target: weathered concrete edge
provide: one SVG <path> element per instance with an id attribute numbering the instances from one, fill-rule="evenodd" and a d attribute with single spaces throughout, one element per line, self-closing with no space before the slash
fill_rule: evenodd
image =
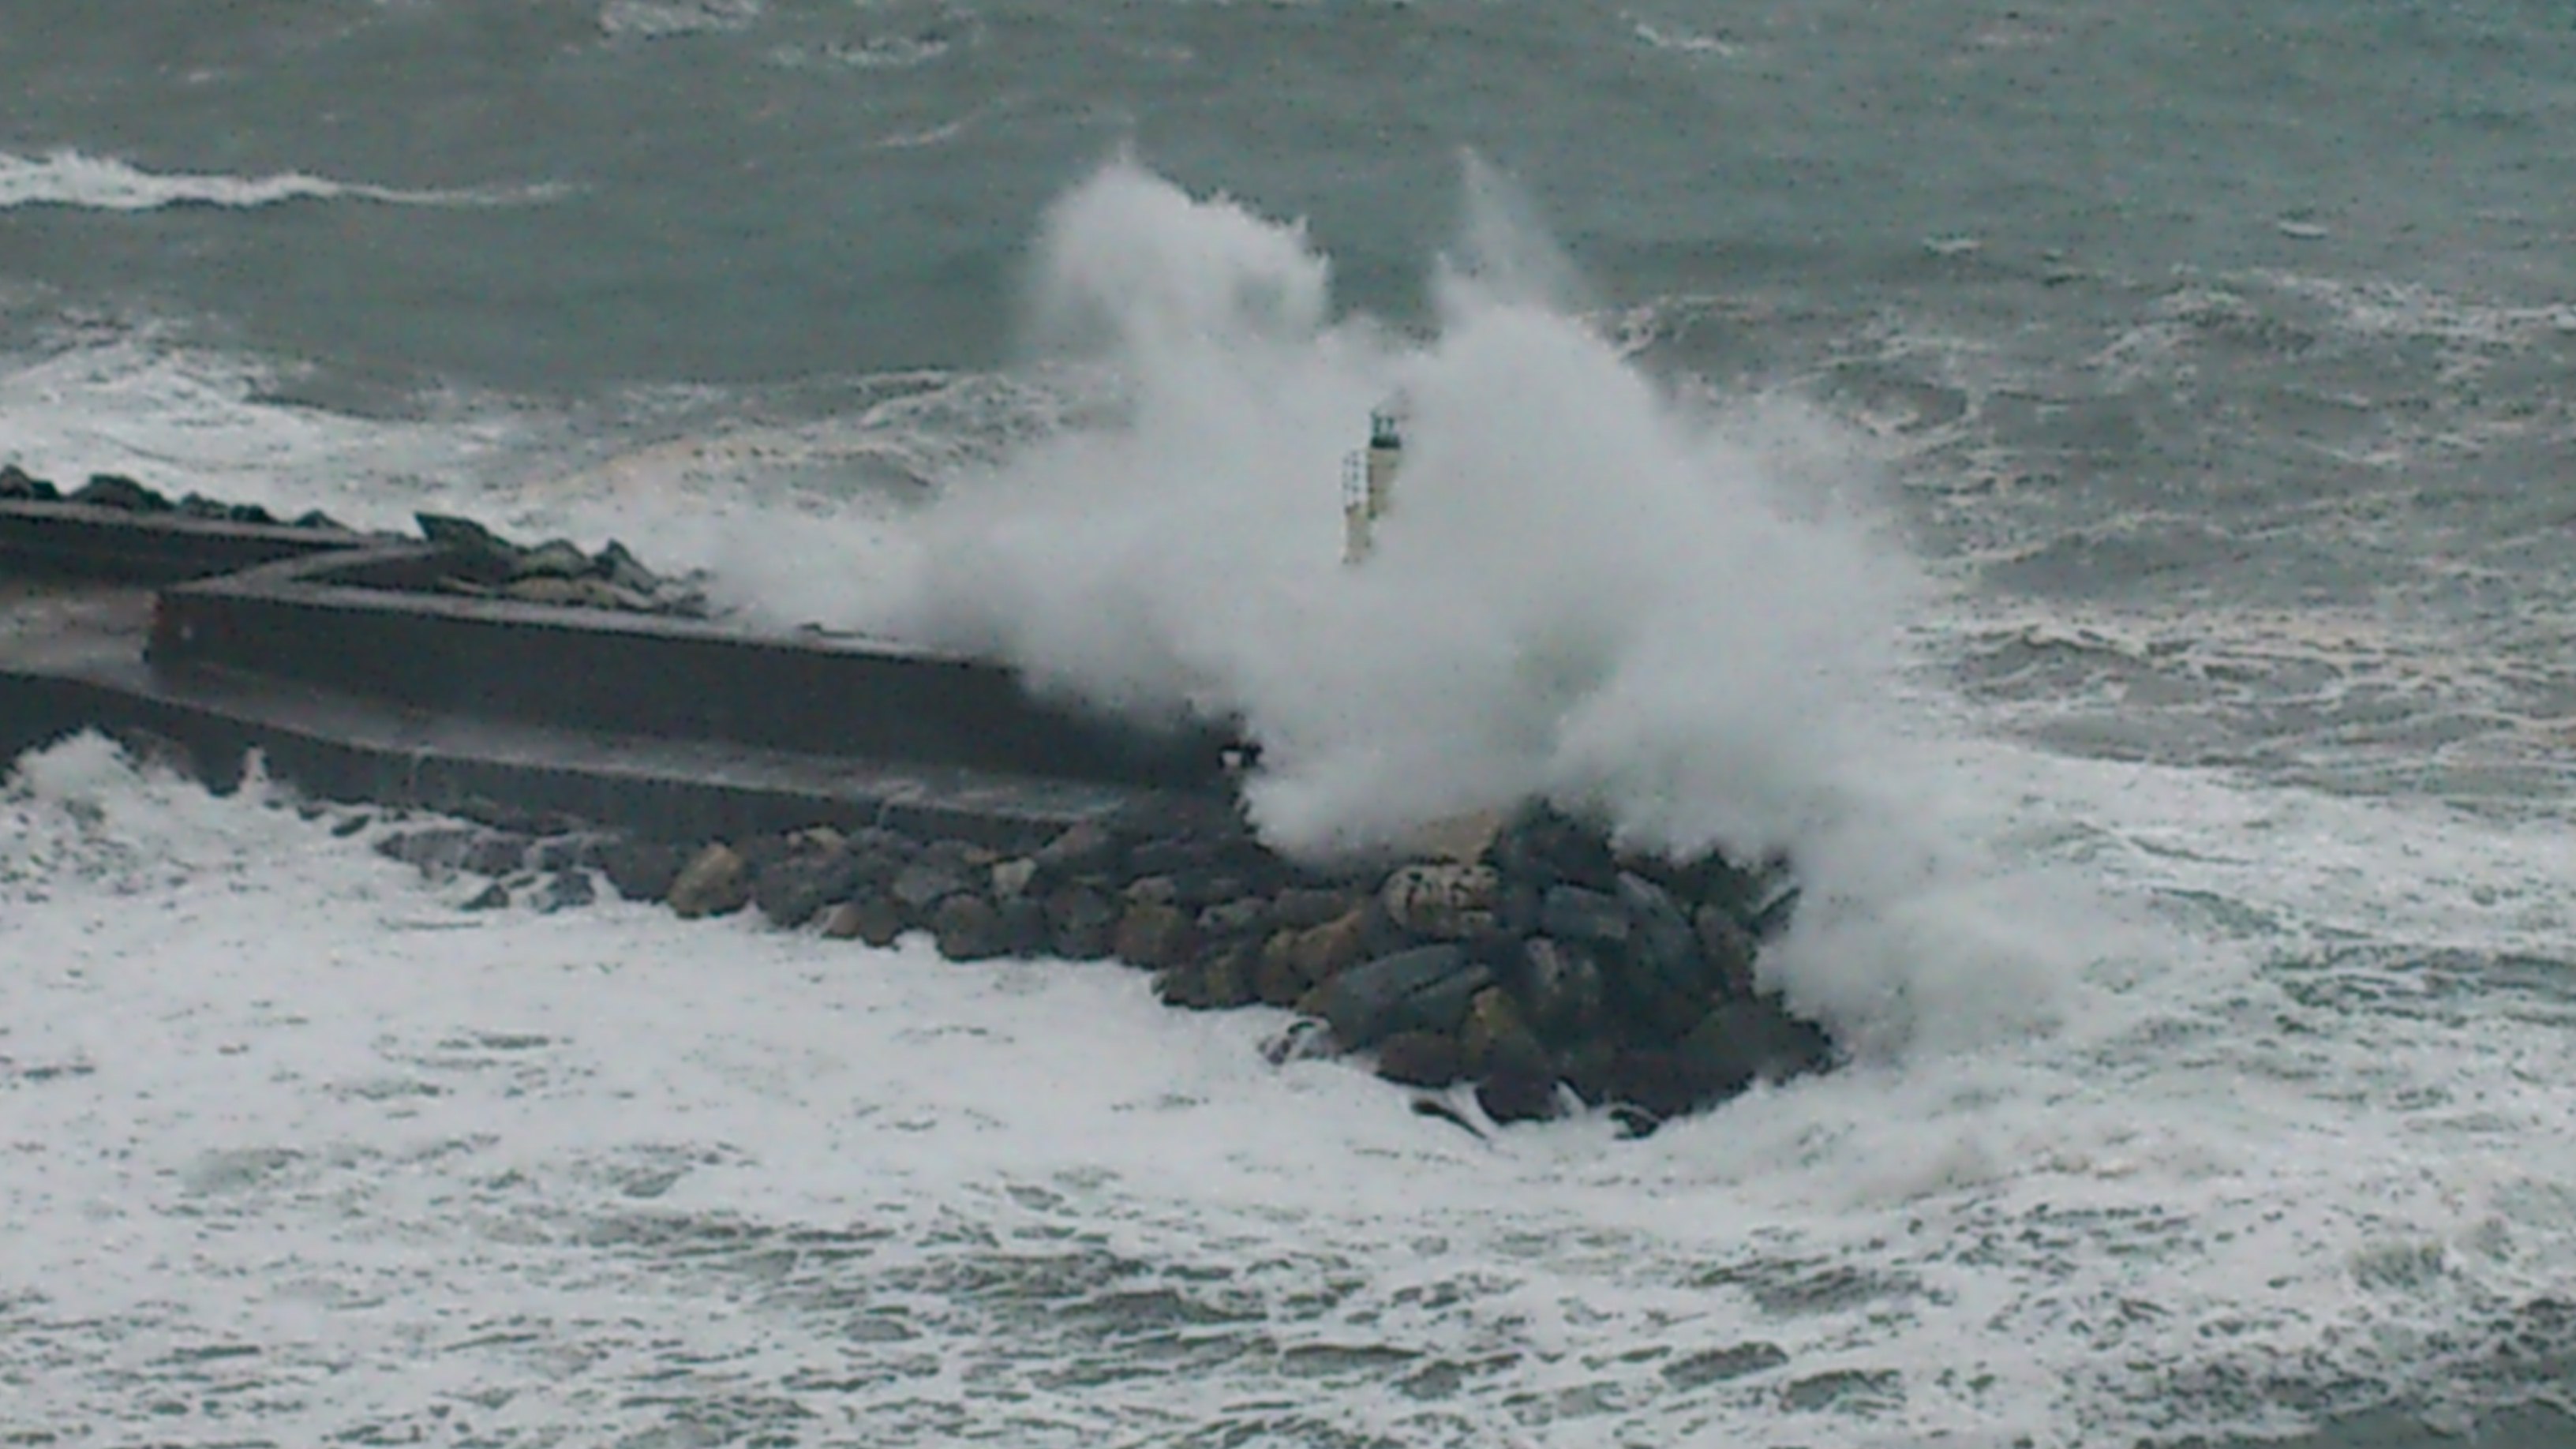
<path id="1" fill-rule="evenodd" d="M 379 546 L 297 559 L 165 589 L 152 642 L 152 662 L 174 671 L 210 665 L 297 680 L 426 709 L 574 729 L 603 730 L 840 756 L 879 757 L 1162 789 L 1225 790 L 1233 732 L 1203 725 L 1161 731 L 1118 722 L 1033 693 L 1014 671 L 995 663 L 883 640 L 746 634 L 719 624 L 605 610 L 388 590 L 340 581 L 427 577 L 440 554 L 422 545 Z"/>
<path id="2" fill-rule="evenodd" d="M 1036 848 L 1072 824 L 1155 807 L 1155 792 L 943 770 L 440 720 L 306 691 L 290 699 L 265 682 L 252 687 L 211 675 L 172 689 L 137 667 L 125 671 L 0 669 L 0 760 L 88 730 L 178 754 L 175 762 L 221 791 L 237 787 L 254 750 L 270 775 L 318 798 L 431 810 L 504 824 L 550 815 L 669 842 L 737 838 L 825 823 L 845 829 L 876 825 L 1019 850 Z"/>

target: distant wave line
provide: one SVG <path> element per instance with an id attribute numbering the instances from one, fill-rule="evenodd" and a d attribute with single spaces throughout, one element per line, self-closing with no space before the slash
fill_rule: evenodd
<path id="1" fill-rule="evenodd" d="M 552 183 L 506 188 L 410 190 L 362 183 L 347 183 L 295 171 L 248 178 L 217 173 L 151 172 L 114 157 L 95 157 L 66 148 L 37 159 L 0 152 L 0 209 L 50 205 L 81 209 L 135 212 L 187 205 L 250 209 L 303 200 L 357 200 L 392 205 L 446 207 L 490 207 L 544 203 L 563 194 L 570 188 Z"/>

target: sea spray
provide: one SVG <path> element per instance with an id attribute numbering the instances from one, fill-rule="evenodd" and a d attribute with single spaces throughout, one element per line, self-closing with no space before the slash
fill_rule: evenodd
<path id="1" fill-rule="evenodd" d="M 1584 325 L 1519 285 L 1545 242 L 1510 242 L 1501 212 L 1482 207 L 1438 286 L 1438 334 L 1420 341 L 1329 311 L 1329 265 L 1295 226 L 1263 222 L 1232 201 L 1200 201 L 1123 161 L 1078 186 L 1049 214 L 1036 269 L 1041 336 L 1095 342 L 1129 387 L 1121 416 L 1032 446 L 979 485 L 957 488 L 925 520 L 923 624 L 948 642 L 1003 651 L 1043 682 L 1126 712 L 1236 713 L 1265 749 L 1251 801 L 1265 832 L 1289 847 L 1320 849 L 1377 841 L 1430 818 L 1544 792 L 1607 808 L 1630 831 L 1678 846 L 1772 843 L 1802 828 L 1843 760 L 1853 703 L 1876 691 L 1910 570 L 1853 521 L 1786 499 L 1748 442 L 1685 408 Z M 1407 454 L 1399 500 L 1368 568 L 1341 567 L 1335 484 L 1371 407 L 1396 394 L 1407 400 Z"/>
<path id="2" fill-rule="evenodd" d="M 1434 278 L 1436 329 L 1421 338 L 1331 308 L 1329 263 L 1298 225 L 1266 221 L 1232 199 L 1198 199 L 1123 159 L 1071 189 L 1048 213 L 1033 268 L 1033 336 L 1084 353 L 1122 381 L 1122 405 L 949 490 L 921 519 L 917 593 L 902 626 L 948 645 L 1010 658 L 1038 684 L 1135 717 L 1232 716 L 1263 750 L 1246 795 L 1264 836 L 1291 852 L 1327 853 L 1383 843 L 1431 820 L 1541 795 L 1609 818 L 1632 842 L 1682 851 L 1790 849 L 1811 882 L 1808 940 L 1834 943 L 1791 996 L 1882 1041 L 1911 1036 L 1923 1009 L 2018 1021 L 2065 966 L 1997 927 L 2028 903 L 2005 907 L 1901 776 L 1922 754 L 1900 709 L 1899 620 L 1924 595 L 1910 558 L 1885 536 L 1862 457 L 1816 414 L 1790 404 L 1692 407 L 1557 302 L 1570 273 L 1546 239 L 1523 234 L 1501 182 L 1471 165 L 1469 220 Z M 1407 411 L 1402 483 L 1365 567 L 1342 564 L 1337 482 L 1371 408 L 1396 397 Z"/>

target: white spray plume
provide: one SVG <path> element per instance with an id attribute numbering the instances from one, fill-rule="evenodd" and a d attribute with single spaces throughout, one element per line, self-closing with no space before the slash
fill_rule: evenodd
<path id="1" fill-rule="evenodd" d="M 1471 166 L 1468 237 L 1442 270 L 1438 336 L 1411 342 L 1365 320 L 1332 319 L 1328 264 L 1296 226 L 1267 222 L 1228 200 L 1199 200 L 1123 159 L 1071 191 L 1048 215 L 1035 278 L 1043 335 L 1091 341 L 1126 379 L 1128 408 L 1115 425 L 1062 434 L 946 499 L 929 517 L 919 626 L 954 644 L 1003 652 L 1043 683 L 1128 712 L 1237 713 L 1265 751 L 1250 793 L 1257 822 L 1282 847 L 1319 851 L 1378 842 L 1432 818 L 1543 793 L 1608 810 L 1630 834 L 1676 846 L 1785 841 L 1813 823 L 1852 747 L 1853 704 L 1878 690 L 1910 569 L 1837 500 L 1790 489 L 1766 453 L 1832 446 L 1821 425 L 1727 425 L 1684 406 L 1553 302 L 1571 272 L 1545 237 L 1520 234 L 1498 179 Z M 1409 406 L 1398 496 L 1366 567 L 1340 563 L 1339 476 L 1372 407 L 1400 391 Z"/>
<path id="2" fill-rule="evenodd" d="M 1331 312 L 1329 265 L 1297 225 L 1268 222 L 1228 199 L 1202 200 L 1121 159 L 1063 196 L 1047 217 L 1033 277 L 1040 336 L 1085 341 L 1122 382 L 1124 406 L 950 489 L 924 517 L 915 596 L 896 625 L 950 646 L 1008 657 L 1040 684 L 1137 716 L 1237 716 L 1264 750 L 1247 792 L 1257 825 L 1281 849 L 1319 854 L 1386 843 L 1427 821 L 1540 796 L 1607 815 L 1632 842 L 1674 850 L 1789 848 L 1811 888 L 1798 933 L 1764 969 L 1863 1048 L 1961 1029 L 1971 1038 L 2049 1017 L 2050 985 L 2078 969 L 2080 927 L 2015 944 L 2031 887 L 1961 863 L 1907 772 L 1925 768 L 1895 715 L 1898 622 L 1919 597 L 1918 574 L 1873 507 L 1871 473 L 1833 425 L 1795 404 L 1691 407 L 1558 305 L 1573 274 L 1546 238 L 1514 231 L 1521 208 L 1496 178 L 1471 168 L 1466 236 L 1434 276 L 1439 327 L 1427 341 Z M 1356 569 L 1341 563 L 1340 472 L 1376 404 L 1405 398 L 1405 462 L 1373 556 Z"/>

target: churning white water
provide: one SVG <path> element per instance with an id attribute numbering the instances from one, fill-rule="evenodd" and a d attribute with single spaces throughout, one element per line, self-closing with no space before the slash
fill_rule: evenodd
<path id="1" fill-rule="evenodd" d="M 1849 1070 L 1752 1095 L 1631 1144 L 1594 1118 L 1467 1137 L 1345 1063 L 1262 1061 L 1276 1013 L 1173 1014 L 1116 966 L 966 965 L 619 904 L 565 914 L 460 912 L 464 884 L 423 880 L 259 783 L 220 800 L 81 738 L 19 761 L 0 803 L 0 1418 L 57 1442 L 679 1444 L 2085 1445 L 2266 1428 L 2415 1391 L 2468 1404 L 2515 1391 L 2508 1350 L 2576 1288 L 2576 1174 L 2564 987 L 2542 961 L 2570 924 L 2565 821 L 2496 822 L 2431 802 L 2339 798 L 2174 767 L 2076 759 L 1989 740 L 1888 642 L 1941 601 L 1889 543 L 1848 442 L 1795 408 L 1690 406 L 1553 302 L 1544 247 L 1480 219 L 1447 265 L 1437 333 L 1409 337 L 1333 312 L 1326 261 L 1300 232 L 1115 164 L 1054 209 L 1032 282 L 1041 337 L 1081 348 L 1101 397 L 902 509 L 796 494 L 731 502 L 731 546 L 842 527 L 890 538 L 862 582 L 727 574 L 744 599 L 1001 650 L 1049 683 L 1123 708 L 1236 710 L 1268 747 L 1255 808 L 1279 839 L 1321 845 L 1538 789 L 1603 806 L 1646 839 L 1790 845 L 1813 895 L 1765 969 L 1857 1046 Z M 1399 391 L 1411 407 L 1402 492 L 1366 568 L 1338 564 L 1337 471 L 1370 406 Z M 679 511 L 591 472 L 510 497 L 525 520 L 651 530 Z"/>

